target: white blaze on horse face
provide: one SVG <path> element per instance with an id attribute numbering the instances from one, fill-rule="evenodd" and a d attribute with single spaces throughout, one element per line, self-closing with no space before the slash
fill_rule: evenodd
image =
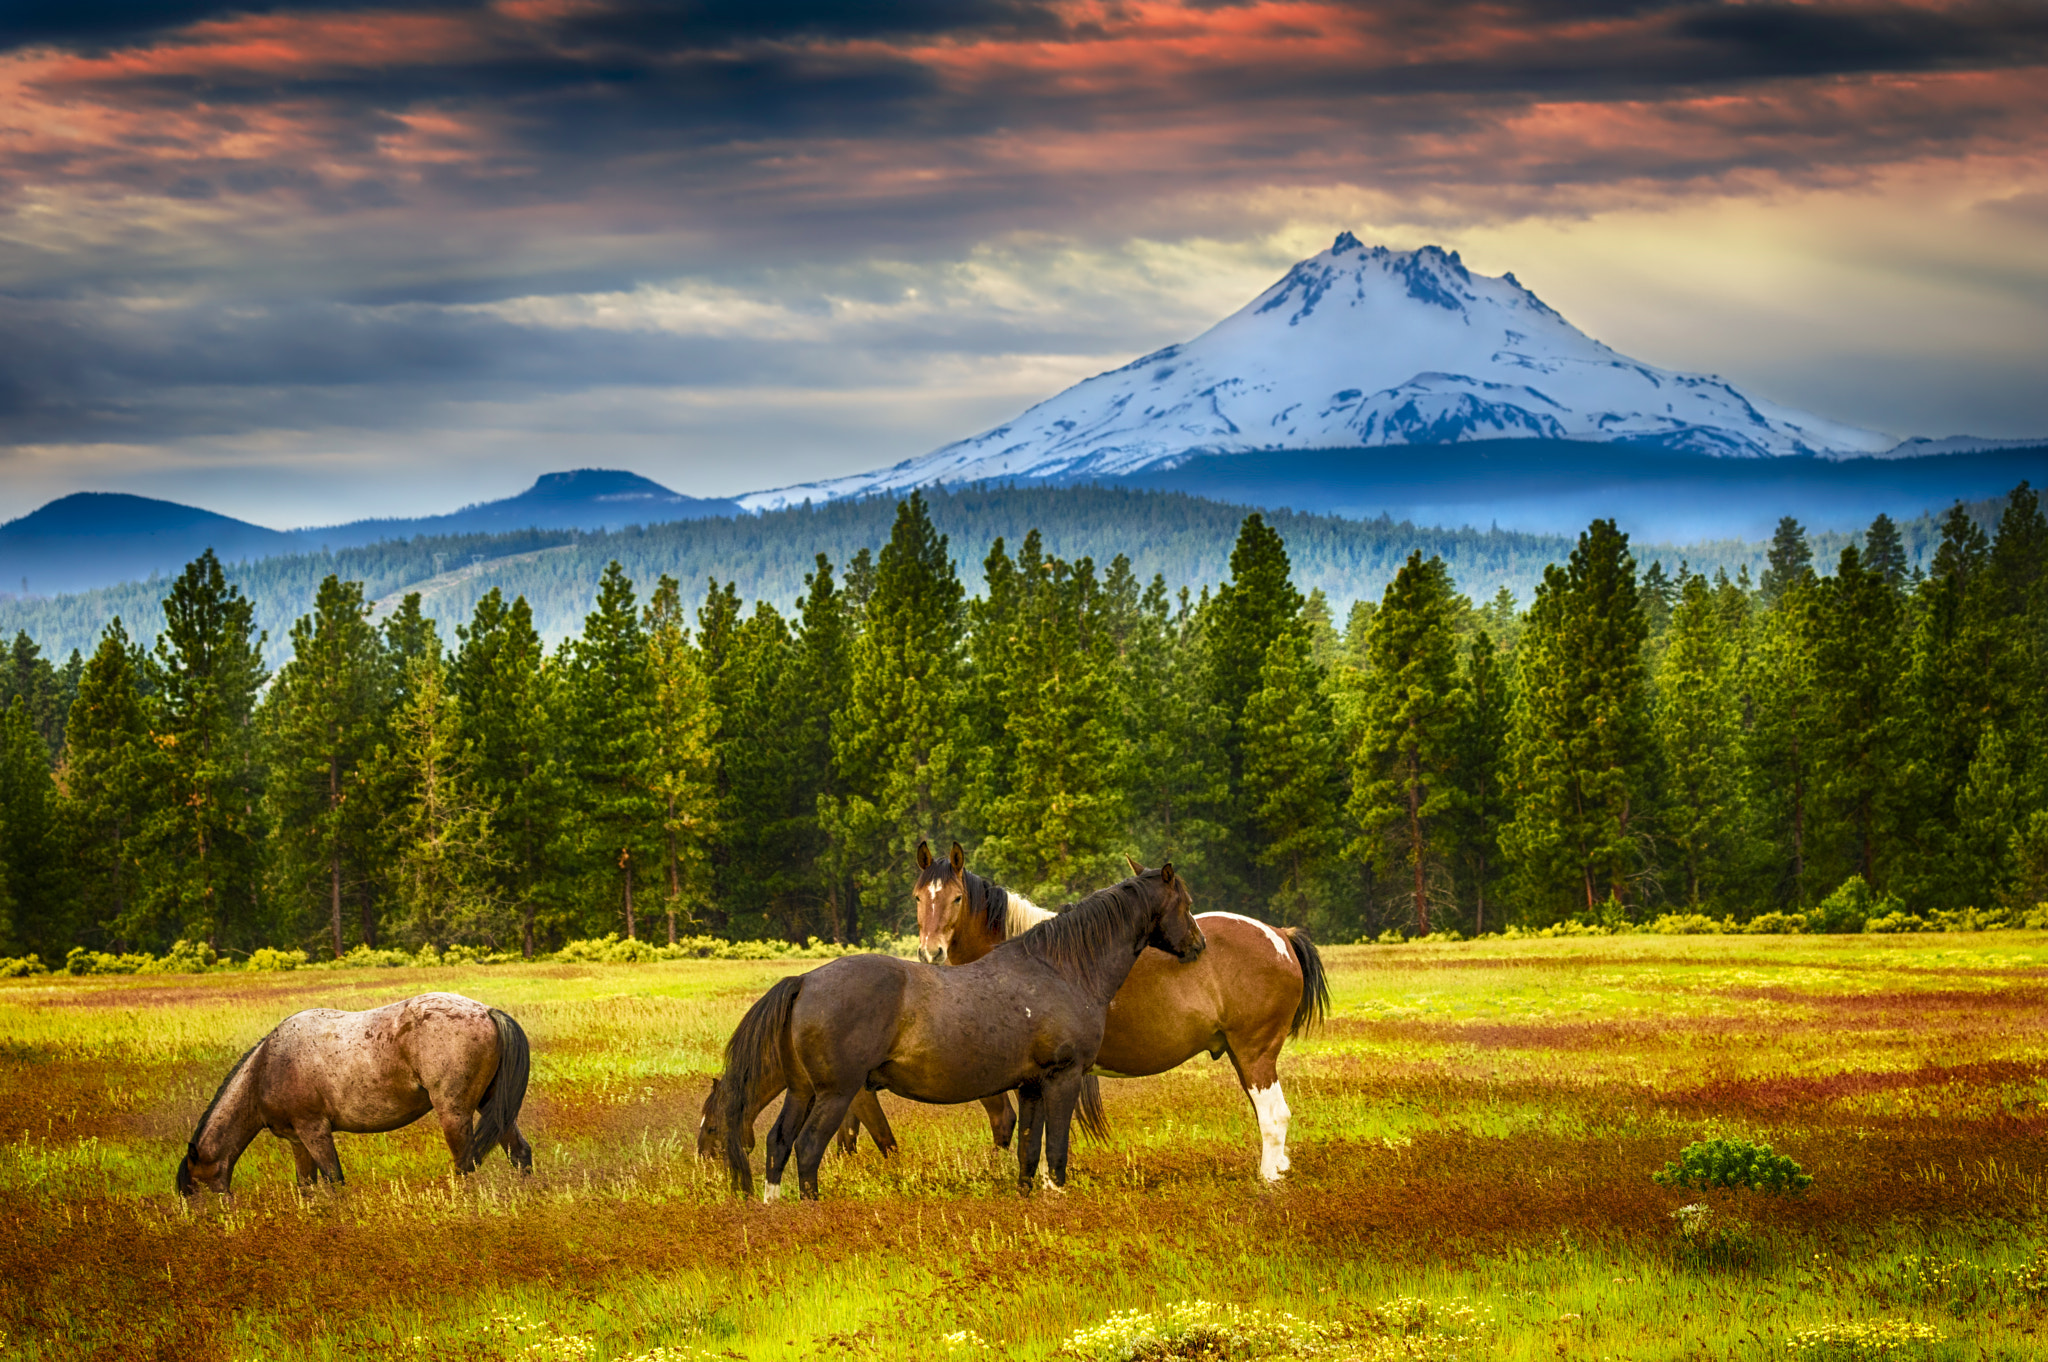
<path id="1" fill-rule="evenodd" d="M 1291 952 L 1284 938 L 1271 926 L 1258 920 L 1227 912 L 1212 912 L 1199 915 L 1197 921 L 1203 918 L 1221 918 L 1246 923 L 1259 929 L 1265 936 L 1283 960 L 1291 960 Z"/>
<path id="2" fill-rule="evenodd" d="M 1249 1090 L 1249 1095 L 1258 1118 L 1262 1139 L 1261 1175 L 1268 1182 L 1278 1181 L 1291 1165 L 1286 1153 L 1286 1137 L 1290 1112 L 1278 1082 L 1267 1088 Z"/>

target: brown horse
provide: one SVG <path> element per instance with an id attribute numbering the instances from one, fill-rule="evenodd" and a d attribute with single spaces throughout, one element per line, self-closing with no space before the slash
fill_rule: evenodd
<path id="1" fill-rule="evenodd" d="M 1319 952 L 1302 929 L 1278 928 L 1230 913 L 1205 913 L 1196 918 L 1213 949 L 1192 963 L 1178 963 L 1163 952 L 1148 950 L 1139 958 L 1110 1007 L 1095 1070 L 1112 1076 L 1135 1077 L 1163 1073 L 1206 1051 L 1212 1059 L 1228 1054 L 1259 1122 L 1262 1139 L 1261 1176 L 1276 1182 L 1290 1167 L 1285 1147 L 1289 1110 L 1279 1083 L 1276 1064 L 1284 1041 L 1325 1016 L 1330 999 Z M 916 892 L 921 955 L 942 962 L 967 965 L 1051 914 L 1024 903 L 965 868 L 962 848 L 955 842 L 949 860 L 935 861 L 921 842 Z"/>
<path id="2" fill-rule="evenodd" d="M 300 1184 L 345 1180 L 332 1133 L 381 1133 L 405 1126 L 434 1110 L 458 1172 L 471 1172 L 496 1143 L 523 1172 L 531 1172 L 532 1152 L 516 1125 L 529 1078 L 529 1046 L 524 1032 L 508 1014 L 458 995 L 436 991 L 362 1013 L 312 1008 L 289 1017 L 237 1061 L 201 1117 L 175 1176 L 176 1190 L 189 1197 L 203 1187 L 228 1195 L 235 1163 L 254 1137 L 265 1128 L 290 1144 Z"/>
<path id="3" fill-rule="evenodd" d="M 800 1193 L 814 1199 L 823 1150 L 860 1091 L 889 1090 L 918 1101 L 951 1105 L 1014 1089 L 1020 1093 L 1019 1186 L 1028 1192 L 1037 1174 L 1042 1142 L 1054 1186 L 1065 1182 L 1070 1127 L 1103 1034 L 1103 1017 L 1134 962 L 1149 944 L 1191 961 L 1206 945 L 1191 912 L 1191 896 L 1168 864 L 1098 892 L 1037 929 L 1002 945 L 971 965 L 948 970 L 884 955 L 852 955 L 779 982 L 749 1010 L 727 1044 L 722 1113 L 729 1170 L 738 1189 L 751 1191 L 746 1111 L 762 1070 L 779 1059 L 789 1084 L 784 1106 L 768 1137 L 765 1200 L 775 1200 L 789 1155 L 797 1155 Z"/>

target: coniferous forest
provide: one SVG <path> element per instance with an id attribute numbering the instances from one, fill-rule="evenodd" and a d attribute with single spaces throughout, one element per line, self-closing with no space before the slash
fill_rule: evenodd
<path id="1" fill-rule="evenodd" d="M 1413 551 L 1379 595 L 1334 611 L 1324 588 L 1302 592 L 1286 540 L 1265 515 L 1244 517 L 1220 585 L 1195 589 L 1114 559 L 1060 558 L 1037 530 L 987 543 L 971 595 L 922 495 L 900 502 L 881 550 L 814 558 L 793 609 L 744 600 L 732 581 L 637 580 L 611 561 L 578 629 L 551 646 L 528 599 L 491 589 L 447 632 L 411 596 L 379 612 L 359 582 L 328 574 L 283 641 L 259 629 L 254 603 L 209 552 L 158 591 L 160 615 L 112 624 L 63 666 L 18 632 L 0 674 L 0 955 L 161 951 L 180 939 L 232 953 L 456 945 L 530 955 L 585 936 L 863 941 L 906 926 L 915 845 L 959 839 L 980 871 L 1052 905 L 1122 876 L 1124 855 L 1176 862 L 1206 908 L 1309 926 L 1326 939 L 1690 917 L 1857 927 L 1870 917 L 2022 914 L 2048 898 L 2048 521 L 2023 483 L 1989 532 L 1960 505 L 1942 519 L 1927 570 L 1886 516 L 1823 562 L 1797 522 L 1782 521 L 1758 579 L 1641 563 L 1612 522 L 1596 520 L 1520 601 L 1507 589 L 1469 601 L 1443 558 Z"/>

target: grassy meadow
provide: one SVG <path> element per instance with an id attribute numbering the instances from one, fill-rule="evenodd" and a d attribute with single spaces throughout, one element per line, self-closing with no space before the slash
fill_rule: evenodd
<path id="1" fill-rule="evenodd" d="M 1158 1079 L 1105 1081 L 1113 1141 L 1078 1145 L 1069 1192 L 1018 1197 L 1013 1154 L 992 1152 L 979 1108 L 922 1108 L 885 1095 L 903 1150 L 827 1156 L 820 1204 L 745 1204 L 693 1152 L 698 1107 L 724 1038 L 752 997 L 798 964 L 711 962 L 32 979 L 0 983 L 0 1357 L 601 1359 L 1120 1356 L 1147 1330 L 1182 1343 L 1150 1355 L 1459 1359 L 2048 1358 L 2048 933 L 1884 937 L 1618 937 L 1329 948 L 1334 1018 L 1283 1056 L 1294 1173 L 1277 1192 L 1257 1184 L 1257 1126 L 1225 1063 L 1201 1059 Z M 494 1154 L 479 1175 L 457 1182 L 431 1120 L 390 1136 L 338 1137 L 348 1185 L 299 1195 L 284 1145 L 262 1135 L 241 1162 L 233 1208 L 177 1199 L 170 1177 L 195 1119 L 235 1056 L 296 1008 L 373 1006 L 433 988 L 459 991 L 512 1011 L 532 1036 L 536 1064 L 522 1125 L 536 1149 L 530 1180 Z M 1816 1178 L 1800 1197 L 1671 1190 L 1649 1179 L 1688 1142 L 1720 1134 L 1772 1143 Z"/>

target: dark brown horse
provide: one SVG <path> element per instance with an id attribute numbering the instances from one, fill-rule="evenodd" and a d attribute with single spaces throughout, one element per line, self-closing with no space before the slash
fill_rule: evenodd
<path id="1" fill-rule="evenodd" d="M 723 1120 L 729 1169 L 736 1187 L 751 1193 L 746 1107 L 760 1072 L 779 1057 L 789 1085 L 783 1108 L 768 1137 L 765 1200 L 776 1199 L 788 1158 L 796 1153 L 801 1195 L 817 1197 L 817 1172 L 825 1147 L 859 1092 L 888 1090 L 921 1102 L 952 1105 L 1015 1089 L 1020 1094 L 1019 1186 L 1028 1192 L 1037 1174 L 1042 1143 L 1054 1186 L 1065 1182 L 1071 1123 L 1101 1040 L 1106 1009 L 1140 953 L 1152 945 L 1191 961 L 1206 944 L 1192 915 L 1190 895 L 1168 864 L 1091 895 L 1052 921 L 999 947 L 971 965 L 951 970 L 883 955 L 849 956 L 777 983 L 744 1017 L 726 1047 Z"/>
<path id="2" fill-rule="evenodd" d="M 1270 1183 L 1289 1169 L 1285 1137 L 1290 1113 L 1278 1080 L 1277 1061 L 1284 1041 L 1325 1016 L 1330 998 L 1319 953 L 1302 929 L 1278 928 L 1230 913 L 1204 913 L 1197 918 L 1211 949 L 1192 963 L 1179 963 L 1163 952 L 1147 950 L 1136 963 L 1110 1007 L 1094 1070 L 1111 1076 L 1138 1077 L 1167 1071 L 1206 1051 L 1213 1059 L 1228 1054 L 1259 1122 L 1262 1139 L 1261 1174 Z M 965 868 L 963 850 L 955 842 L 949 860 L 935 861 L 920 844 L 921 874 L 916 887 L 921 952 L 926 958 L 963 965 L 983 958 L 1005 941 L 1052 915 L 1025 903 Z"/>
<path id="3" fill-rule="evenodd" d="M 458 1172 L 469 1173 L 497 1143 L 523 1172 L 531 1171 L 532 1151 L 516 1126 L 529 1078 L 529 1047 L 524 1032 L 508 1014 L 458 995 L 436 991 L 362 1013 L 313 1008 L 288 1018 L 237 1062 L 202 1115 L 175 1176 L 177 1191 L 190 1197 L 203 1187 L 227 1195 L 237 1159 L 264 1128 L 290 1144 L 300 1184 L 345 1180 L 332 1134 L 388 1132 L 407 1125 L 434 1111 Z"/>

